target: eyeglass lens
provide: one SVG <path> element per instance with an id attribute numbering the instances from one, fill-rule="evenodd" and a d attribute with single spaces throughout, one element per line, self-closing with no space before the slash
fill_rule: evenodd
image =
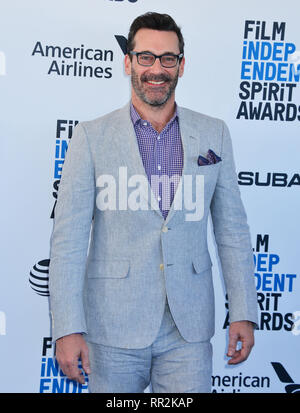
<path id="1" fill-rule="evenodd" d="M 142 53 L 138 55 L 138 62 L 142 65 L 148 66 L 152 66 L 154 64 L 155 60 L 155 56 L 150 54 Z M 162 66 L 169 67 L 175 66 L 177 63 L 177 56 L 169 55 L 162 55 L 160 59 Z"/>

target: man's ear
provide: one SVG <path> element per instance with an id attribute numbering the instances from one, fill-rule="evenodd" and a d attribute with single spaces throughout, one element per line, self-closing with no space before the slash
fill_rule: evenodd
<path id="1" fill-rule="evenodd" d="M 179 77 L 182 77 L 184 72 L 185 60 L 185 58 L 184 55 L 180 63 L 179 70 Z"/>
<path id="2" fill-rule="evenodd" d="M 128 75 L 131 75 L 131 62 L 130 58 L 128 54 L 126 54 L 124 60 L 125 73 Z"/>

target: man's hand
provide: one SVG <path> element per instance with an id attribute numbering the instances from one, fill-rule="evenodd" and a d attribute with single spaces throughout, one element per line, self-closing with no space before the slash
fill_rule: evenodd
<path id="1" fill-rule="evenodd" d="M 252 322 L 248 321 L 237 321 L 231 323 L 229 329 L 229 342 L 227 356 L 232 358 L 228 362 L 228 364 L 237 364 L 247 359 L 254 344 L 254 327 Z M 239 341 L 243 344 L 240 350 L 237 350 L 237 344 Z"/>
<path id="2" fill-rule="evenodd" d="M 56 341 L 56 358 L 63 372 L 70 380 L 74 380 L 82 384 L 86 382 L 81 370 L 78 367 L 78 360 L 80 357 L 82 364 L 82 368 L 87 375 L 91 373 L 88 354 L 88 348 L 86 343 L 82 335 L 76 333 L 65 336 L 61 338 Z"/>

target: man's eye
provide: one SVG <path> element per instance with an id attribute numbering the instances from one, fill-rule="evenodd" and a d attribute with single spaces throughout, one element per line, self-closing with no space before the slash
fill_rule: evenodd
<path id="1" fill-rule="evenodd" d="M 150 55 L 140 55 L 140 59 L 141 59 L 146 62 L 147 61 L 152 61 L 153 59 L 154 58 Z"/>
<path id="2" fill-rule="evenodd" d="M 174 62 L 176 60 L 174 56 L 164 56 L 163 59 L 167 62 Z"/>

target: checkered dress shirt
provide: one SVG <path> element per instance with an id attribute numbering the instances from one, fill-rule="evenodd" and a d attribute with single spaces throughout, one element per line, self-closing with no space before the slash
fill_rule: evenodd
<path id="1" fill-rule="evenodd" d="M 135 107 L 131 104 L 130 112 L 136 135 L 140 153 L 143 163 L 152 191 L 157 198 L 162 215 L 166 219 L 169 209 L 172 204 L 178 183 L 182 174 L 183 164 L 183 150 L 182 146 L 178 115 L 176 106 L 175 114 L 162 131 L 158 133 L 147 120 L 143 120 L 136 111 Z"/>

